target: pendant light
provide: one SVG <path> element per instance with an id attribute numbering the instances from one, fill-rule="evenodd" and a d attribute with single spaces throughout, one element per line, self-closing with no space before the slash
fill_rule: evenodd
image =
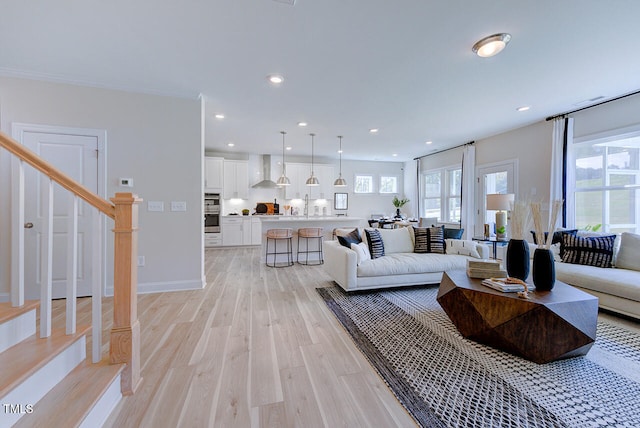
<path id="1" fill-rule="evenodd" d="M 339 176 L 334 182 L 334 186 L 337 187 L 346 187 L 347 184 L 345 179 L 343 177 L 342 179 L 341 167 L 342 147 L 342 136 L 338 136 L 339 140 Z"/>
<path id="2" fill-rule="evenodd" d="M 313 133 L 309 134 L 311 136 L 312 152 L 311 171 L 311 175 L 306 181 L 306 185 L 309 186 L 318 186 L 319 182 L 317 178 L 314 174 L 314 137 L 315 135 L 316 134 Z"/>
<path id="3" fill-rule="evenodd" d="M 289 179 L 286 175 L 285 162 L 285 137 L 286 133 L 285 131 L 281 131 L 282 137 L 282 174 L 278 179 L 276 183 L 279 186 L 287 186 L 291 184 Z"/>

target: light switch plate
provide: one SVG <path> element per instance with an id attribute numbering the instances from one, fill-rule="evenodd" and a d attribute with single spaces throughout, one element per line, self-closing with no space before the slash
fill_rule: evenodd
<path id="1" fill-rule="evenodd" d="M 119 178 L 119 185 L 122 187 L 133 187 L 133 179 L 131 178 Z"/>
<path id="2" fill-rule="evenodd" d="M 172 201 L 171 204 L 171 211 L 176 212 L 183 212 L 187 210 L 186 201 Z"/>
<path id="3" fill-rule="evenodd" d="M 164 202 L 162 201 L 148 201 L 147 210 L 150 212 L 160 212 L 164 211 Z"/>

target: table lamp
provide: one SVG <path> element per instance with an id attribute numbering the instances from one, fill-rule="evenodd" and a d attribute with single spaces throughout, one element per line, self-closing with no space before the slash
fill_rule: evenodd
<path id="1" fill-rule="evenodd" d="M 506 239 L 507 211 L 511 209 L 511 206 L 514 201 L 514 194 L 486 194 L 486 210 L 495 210 L 496 239 L 500 240 L 502 239 Z"/>

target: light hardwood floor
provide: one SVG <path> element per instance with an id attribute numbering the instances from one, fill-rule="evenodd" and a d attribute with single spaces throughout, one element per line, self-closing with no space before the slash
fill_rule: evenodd
<path id="1" fill-rule="evenodd" d="M 207 286 L 205 290 L 139 295 L 139 316 L 141 327 L 141 362 L 143 381 L 135 395 L 123 398 L 105 426 L 111 427 L 365 427 L 415 427 L 415 423 L 356 347 L 314 289 L 332 285 L 322 266 L 294 266 L 286 268 L 268 268 L 261 262 L 258 248 L 238 248 L 206 250 Z M 104 313 L 107 324 L 111 314 Z M 108 335 L 108 323 L 103 334 Z"/>

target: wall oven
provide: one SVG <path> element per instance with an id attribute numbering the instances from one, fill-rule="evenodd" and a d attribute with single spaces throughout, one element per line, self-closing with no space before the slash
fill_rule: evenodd
<path id="1" fill-rule="evenodd" d="M 205 193 L 204 198 L 204 233 L 220 233 L 220 194 L 209 193 Z"/>

